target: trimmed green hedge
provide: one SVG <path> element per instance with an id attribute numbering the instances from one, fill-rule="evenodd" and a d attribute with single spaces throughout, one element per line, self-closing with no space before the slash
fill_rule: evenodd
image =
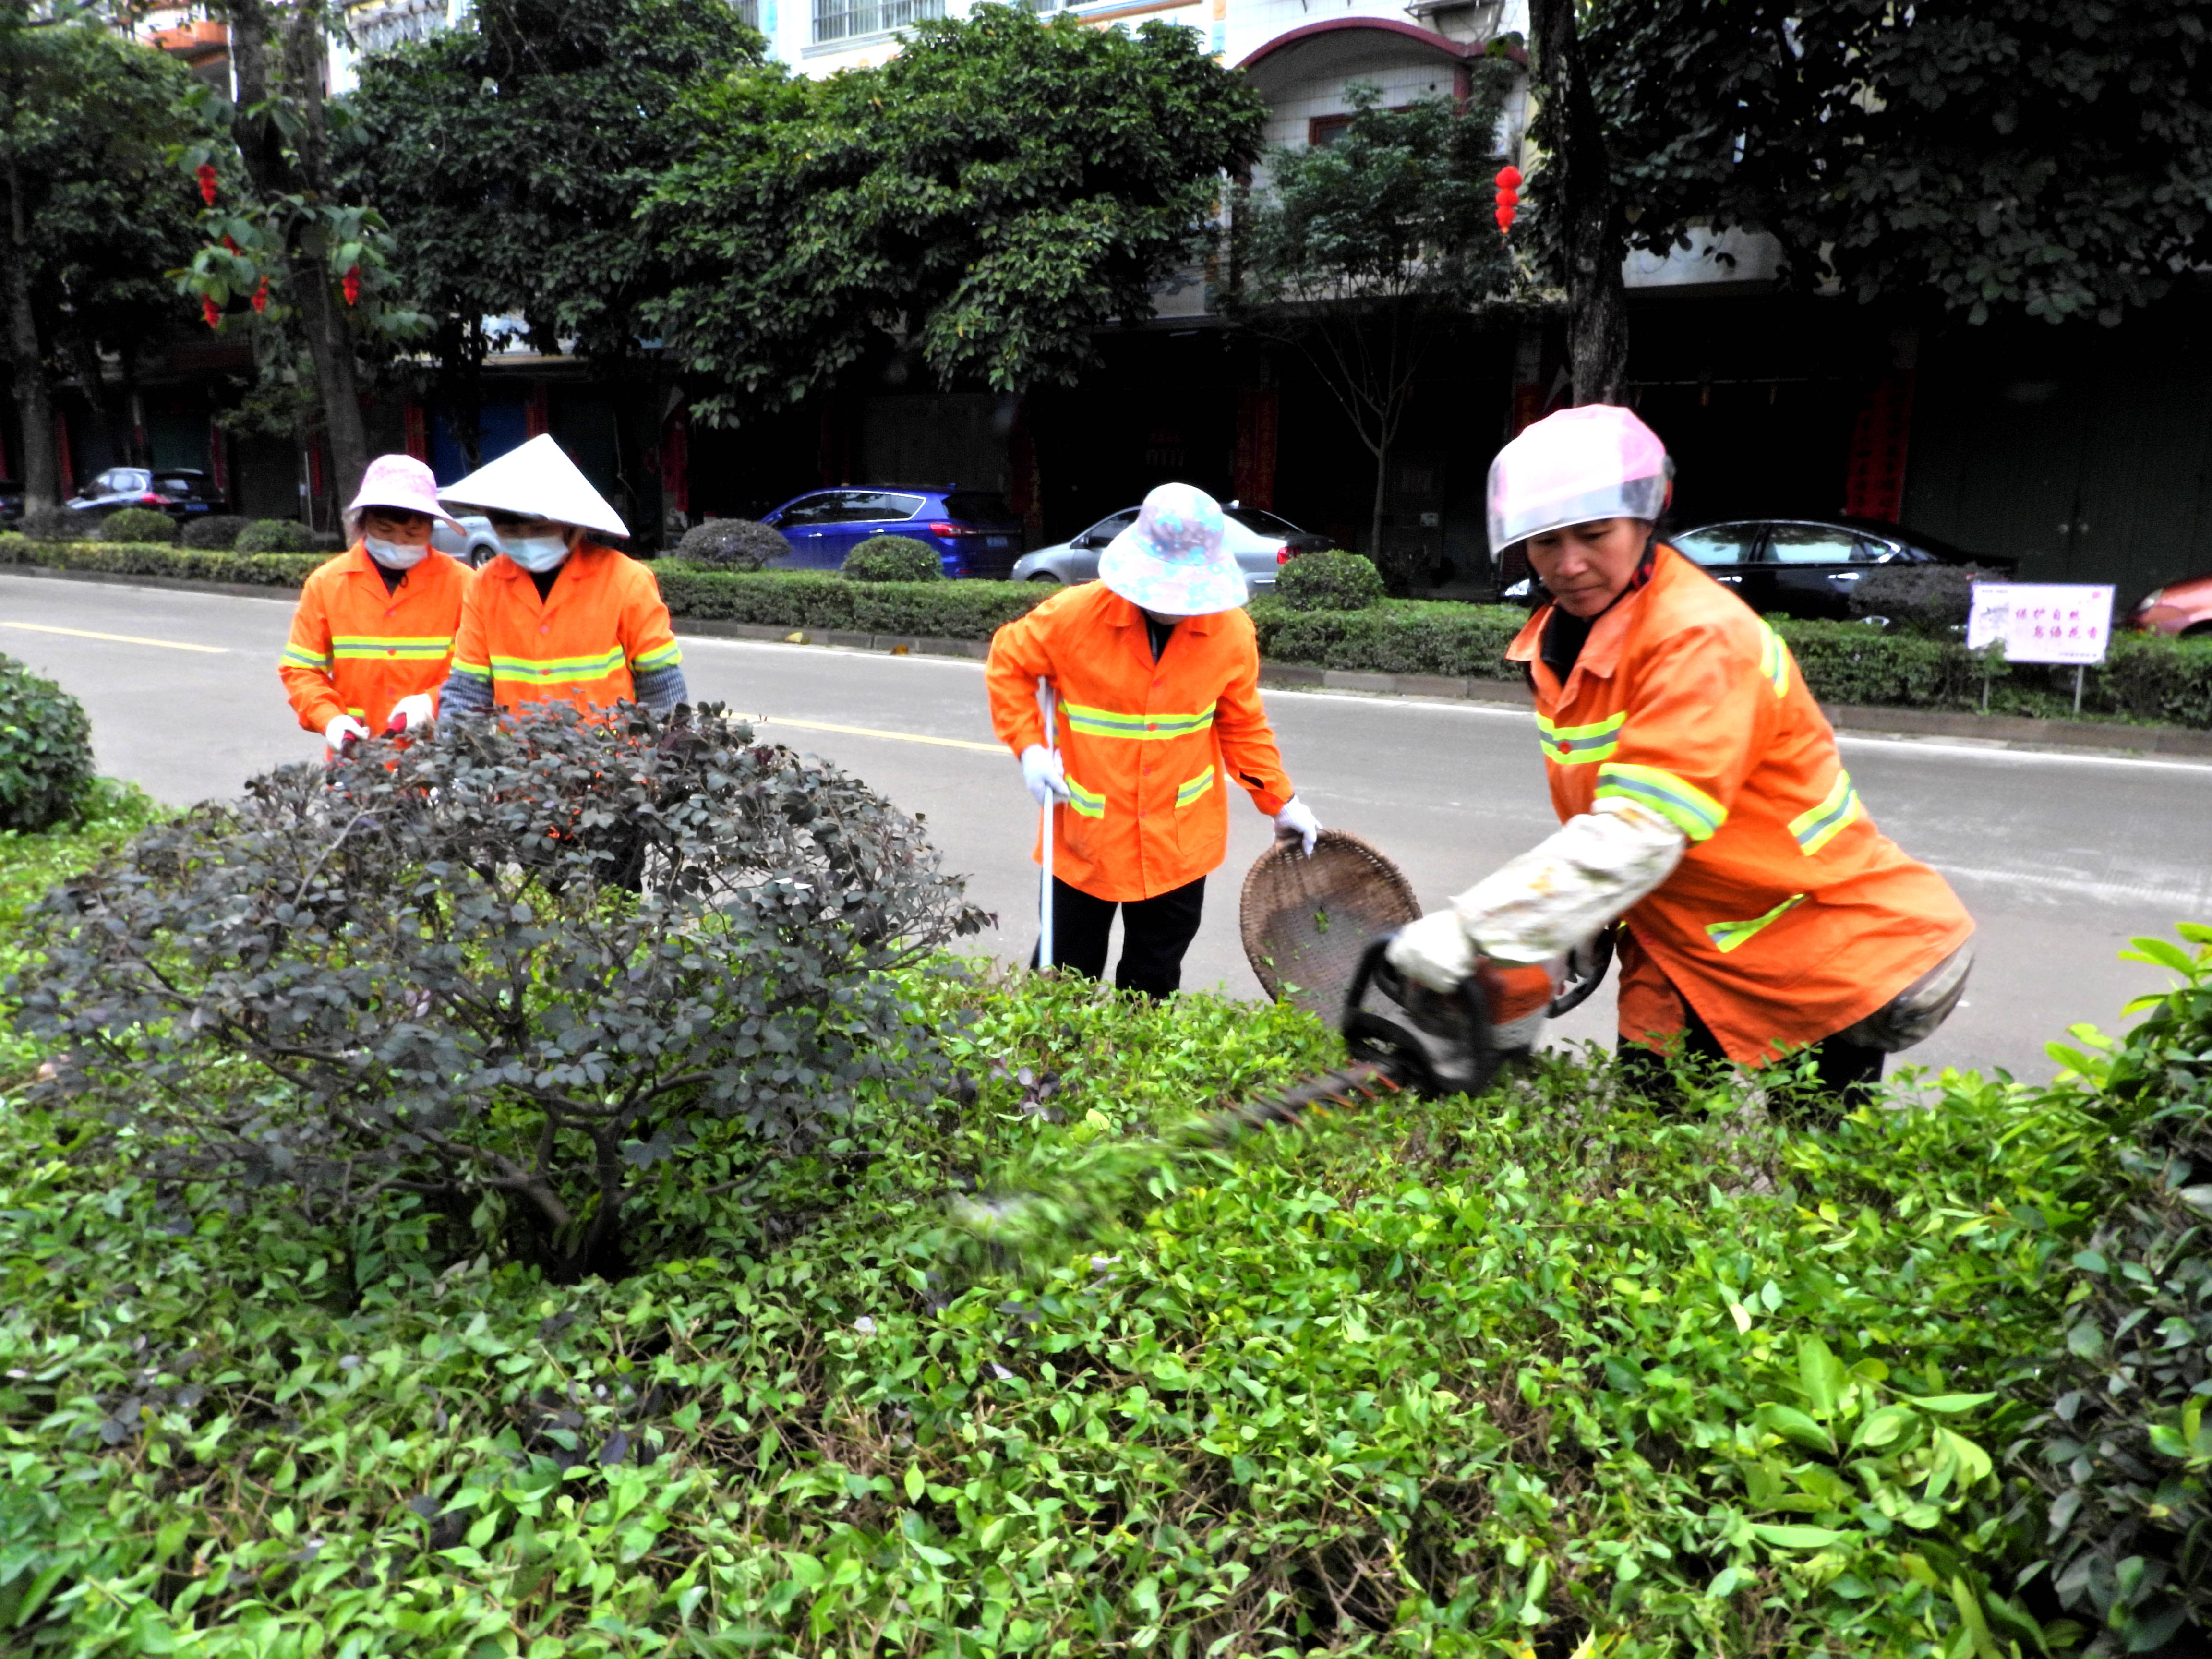
<path id="1" fill-rule="evenodd" d="M 828 573 L 752 574 L 712 572 L 662 563 L 653 567 L 663 596 L 676 616 L 690 619 L 943 638 L 985 640 L 1001 625 L 1026 613 L 1050 593 L 1029 583 L 966 580 L 905 583 L 854 582 Z"/>
<path id="2" fill-rule="evenodd" d="M 64 543 L 36 542 L 17 533 L 0 534 L 0 565 L 27 564 L 49 568 L 270 586 L 295 586 L 330 556 L 324 554 L 241 554 L 182 549 L 154 544 Z"/>
<path id="3" fill-rule="evenodd" d="M 1299 611 L 1273 598 L 1261 597 L 1250 607 L 1263 659 L 1359 672 L 1430 674 L 1499 680 L 1519 678 L 1519 670 L 1504 661 L 1504 650 L 1526 621 L 1526 613 L 1513 607 L 1401 600 L 1351 611 Z"/>

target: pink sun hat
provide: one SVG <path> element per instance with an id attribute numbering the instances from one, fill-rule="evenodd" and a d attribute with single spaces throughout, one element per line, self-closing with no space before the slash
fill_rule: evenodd
<path id="1" fill-rule="evenodd" d="M 1577 524 L 1620 517 L 1656 521 L 1665 509 L 1674 469 L 1662 441 L 1632 410 L 1616 405 L 1592 404 L 1559 410 L 1529 426 L 1499 452 L 1491 467 L 1488 483 L 1488 531 L 1492 554 L 1535 535 Z"/>
<path id="2" fill-rule="evenodd" d="M 465 532 L 440 503 L 435 477 L 427 464 L 403 453 L 377 456 L 368 464 L 357 492 L 345 511 L 349 516 L 372 506 L 422 513 L 452 526 L 458 532 Z"/>
<path id="3" fill-rule="evenodd" d="M 1146 495 L 1135 522 L 1115 536 L 1099 558 L 1098 578 L 1106 587 L 1133 604 L 1162 616 L 1192 617 L 1223 612 L 1244 605 L 1249 595 L 1244 576 L 1233 555 L 1224 547 L 1225 518 L 1218 503 L 1205 492 L 1188 484 L 1172 483 L 1158 486 Z"/>

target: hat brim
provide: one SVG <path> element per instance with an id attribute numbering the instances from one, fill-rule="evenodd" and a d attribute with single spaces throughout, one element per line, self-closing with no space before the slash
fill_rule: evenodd
<path id="1" fill-rule="evenodd" d="M 1231 556 L 1223 550 L 1204 563 L 1179 562 L 1163 558 L 1133 526 L 1119 532 L 1100 556 L 1098 578 L 1109 590 L 1142 609 L 1164 616 L 1193 617 L 1217 614 L 1243 607 L 1250 597 L 1245 577 Z"/>

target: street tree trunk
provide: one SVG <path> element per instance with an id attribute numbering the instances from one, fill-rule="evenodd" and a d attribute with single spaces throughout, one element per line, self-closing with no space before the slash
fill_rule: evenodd
<path id="1" fill-rule="evenodd" d="M 296 0 L 271 6 L 264 0 L 230 0 L 232 47 L 238 85 L 234 137 L 257 194 L 264 200 L 295 191 L 313 205 L 328 202 L 331 181 L 322 89 L 325 18 L 321 0 Z M 296 238 L 287 252 L 286 270 L 306 346 L 316 376 L 319 403 L 332 467 L 329 484 L 338 503 L 351 498 L 369 459 L 353 341 L 325 250 L 318 238 Z M 291 103 L 299 119 L 293 161 L 289 160 L 274 122 L 250 112 L 274 92 Z M 276 85 L 271 86 L 272 22 L 279 27 L 275 41 Z"/>
<path id="2" fill-rule="evenodd" d="M 19 168 L 11 159 L 4 170 L 9 215 L 3 276 L 15 398 L 21 429 L 24 512 L 58 507 L 61 499 L 53 413 L 44 349 L 30 289 L 27 227 Z M 10 113 L 15 109 L 20 87 L 9 88 Z"/>
<path id="3" fill-rule="evenodd" d="M 1572 396 L 1575 404 L 1626 402 L 1628 329 L 1621 266 L 1626 252 L 1624 222 L 1612 185 L 1606 137 L 1581 50 L 1576 21 L 1577 0 L 1531 0 L 1531 14 L 1547 194 L 1560 216 L 1559 242 L 1565 264 Z"/>

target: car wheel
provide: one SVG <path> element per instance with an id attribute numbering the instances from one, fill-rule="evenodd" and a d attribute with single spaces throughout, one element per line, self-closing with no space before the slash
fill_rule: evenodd
<path id="1" fill-rule="evenodd" d="M 1026 579 L 1030 583 L 1036 584 L 1058 586 L 1062 585 L 1061 579 L 1057 575 L 1047 570 L 1033 574 Z"/>

